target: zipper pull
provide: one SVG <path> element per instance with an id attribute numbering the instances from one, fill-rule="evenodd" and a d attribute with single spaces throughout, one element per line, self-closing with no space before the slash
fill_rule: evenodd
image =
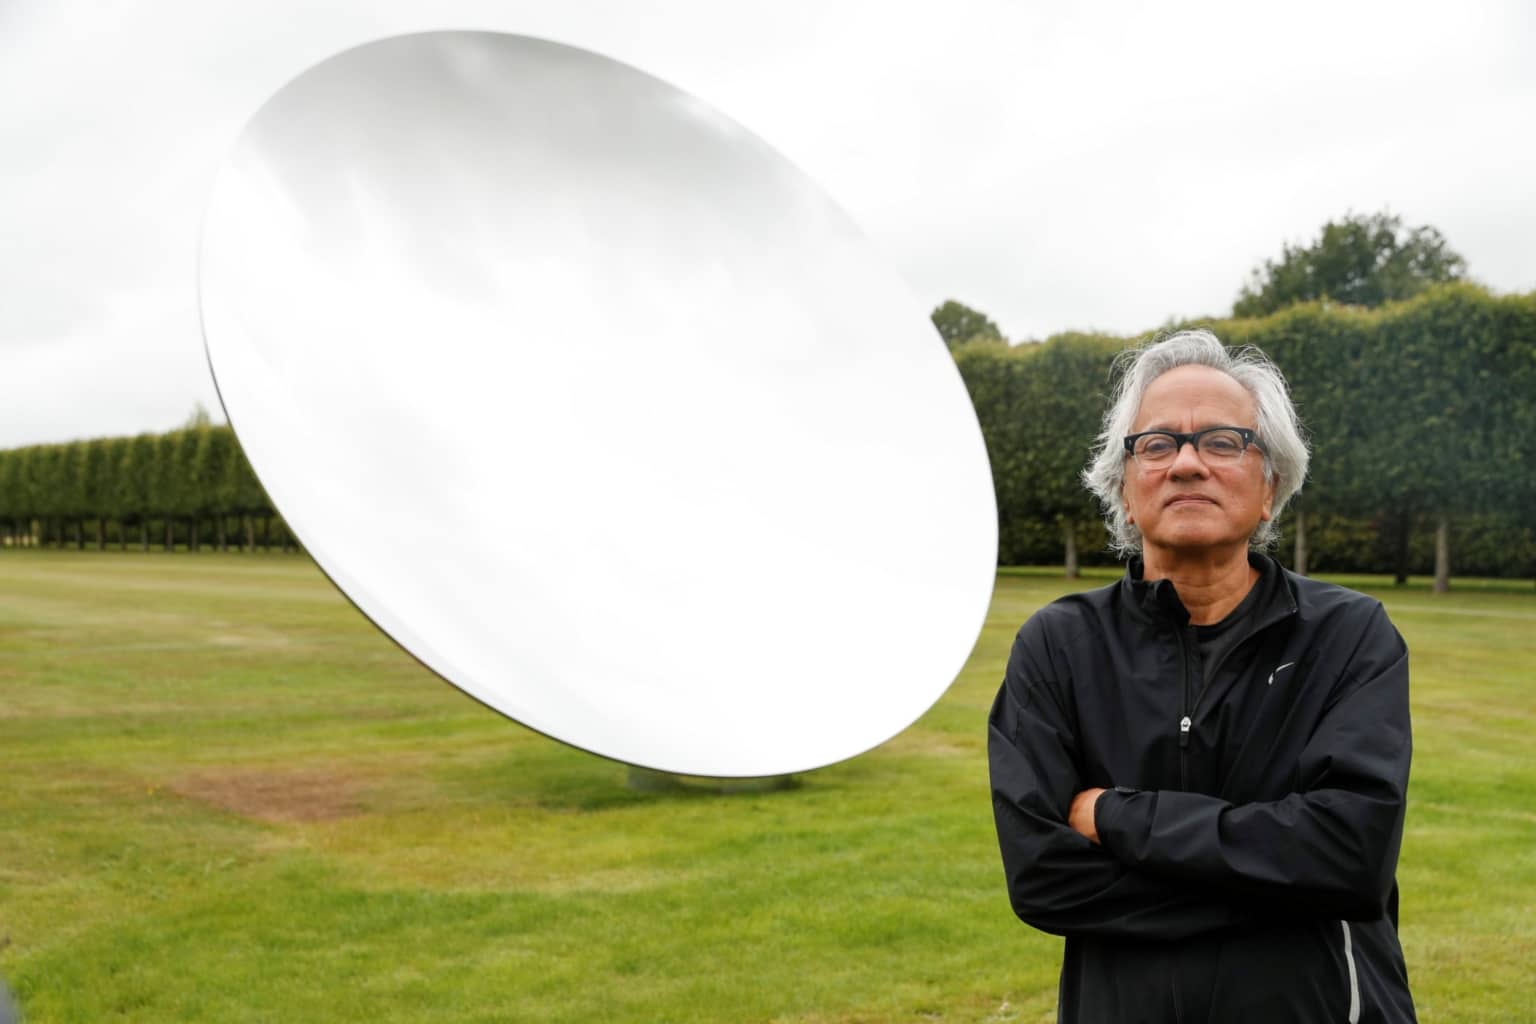
<path id="1" fill-rule="evenodd" d="M 1180 720 L 1179 727 L 1180 734 L 1179 741 L 1180 749 L 1187 748 L 1188 744 L 1189 734 L 1192 723 L 1190 717 L 1186 715 Z"/>

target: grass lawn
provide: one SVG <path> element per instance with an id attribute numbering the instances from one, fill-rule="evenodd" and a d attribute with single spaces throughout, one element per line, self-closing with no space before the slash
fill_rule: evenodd
<path id="1" fill-rule="evenodd" d="M 1070 584 L 1045 570 L 1000 573 L 989 622 L 963 675 L 921 722 L 869 755 L 801 777 L 797 789 L 726 794 L 632 790 L 622 766 L 574 751 L 510 723 L 437 680 L 364 620 L 303 557 L 0 551 L 0 966 L 31 1023 L 113 1021 L 764 1021 L 821 1024 L 891 1021 L 1052 1021 L 1060 942 L 1017 923 L 1008 910 L 991 826 L 983 726 L 1015 628 L 1036 607 L 1073 586 L 1098 586 L 1113 573 Z M 1423 1022 L 1536 1022 L 1536 586 L 1463 586 L 1448 596 L 1352 577 L 1384 600 L 1413 651 L 1416 753 L 1408 831 L 1400 866 L 1404 944 Z"/>

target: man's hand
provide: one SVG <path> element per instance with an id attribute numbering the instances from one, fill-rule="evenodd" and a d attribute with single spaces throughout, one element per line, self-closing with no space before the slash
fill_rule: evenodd
<path id="1" fill-rule="evenodd" d="M 1097 845 L 1099 840 L 1095 825 L 1095 806 L 1100 795 L 1106 791 L 1104 788 L 1094 788 L 1077 793 L 1070 806 L 1068 824 L 1075 830 Z"/>

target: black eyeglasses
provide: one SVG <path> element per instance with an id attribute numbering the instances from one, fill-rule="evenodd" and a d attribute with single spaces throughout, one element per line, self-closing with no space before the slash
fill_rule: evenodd
<path id="1" fill-rule="evenodd" d="M 1257 436 L 1255 431 L 1241 427 L 1217 426 L 1190 433 L 1155 430 L 1130 435 L 1124 438 L 1125 451 L 1144 467 L 1159 467 L 1172 463 L 1185 442 L 1191 444 L 1202 458 L 1215 462 L 1235 462 L 1241 459 L 1249 446 L 1255 442 Z"/>

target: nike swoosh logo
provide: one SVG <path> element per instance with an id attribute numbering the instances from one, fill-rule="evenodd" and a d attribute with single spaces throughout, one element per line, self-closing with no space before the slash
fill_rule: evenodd
<path id="1" fill-rule="evenodd" d="M 1278 673 L 1295 665 L 1295 662 L 1291 662 L 1280 665 L 1271 672 L 1267 681 L 1266 685 L 1272 685 Z"/>

